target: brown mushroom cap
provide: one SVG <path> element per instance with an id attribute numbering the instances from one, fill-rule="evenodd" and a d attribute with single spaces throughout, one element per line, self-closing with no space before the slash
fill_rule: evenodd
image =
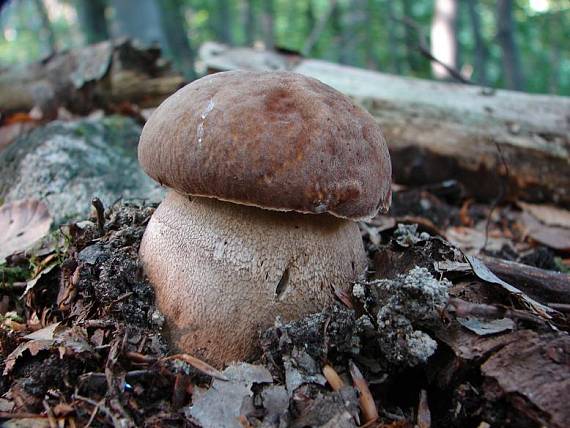
<path id="1" fill-rule="evenodd" d="M 326 215 L 318 216 L 271 211 L 199 197 L 189 198 L 171 190 L 151 218 L 141 243 L 140 252 L 148 276 L 155 288 L 157 305 L 166 318 L 169 337 L 174 346 L 220 368 L 230 362 L 249 358 L 259 347 L 259 333 L 274 325 L 276 316 L 281 316 L 284 321 L 294 320 L 321 310 L 335 301 L 334 289 L 347 292 L 353 281 L 366 270 L 367 260 L 357 223 Z"/>
<path id="2" fill-rule="evenodd" d="M 197 195 L 275 210 L 309 213 L 329 213 L 342 218 L 359 219 L 373 217 L 380 210 L 386 210 L 390 204 L 391 165 L 388 151 L 382 132 L 370 114 L 354 104 L 348 97 L 315 79 L 291 72 L 268 72 L 232 71 L 207 76 L 185 86 L 161 104 L 146 123 L 139 144 L 139 160 L 146 173 L 159 182 L 184 194 Z"/>

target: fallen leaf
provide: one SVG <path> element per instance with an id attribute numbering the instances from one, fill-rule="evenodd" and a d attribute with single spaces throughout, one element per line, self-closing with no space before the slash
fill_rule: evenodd
<path id="1" fill-rule="evenodd" d="M 512 247 L 512 241 L 503 237 L 497 237 L 490 234 L 487 238 L 486 247 L 485 244 L 485 238 L 484 225 L 478 225 L 483 231 L 475 228 L 460 226 L 453 226 L 446 229 L 444 236 L 450 243 L 459 248 L 466 254 L 475 255 L 479 254 L 484 247 L 489 251 L 500 251 L 504 245 L 508 245 Z"/>
<path id="2" fill-rule="evenodd" d="M 26 288 L 22 296 L 25 296 L 30 290 L 34 288 L 38 281 L 45 275 L 55 268 L 59 264 L 57 261 L 45 267 L 42 271 L 41 271 L 32 279 L 26 282 Z"/>
<path id="3" fill-rule="evenodd" d="M 205 428 L 241 428 L 242 426 L 239 421 L 243 404 L 246 400 L 252 400 L 253 393 L 251 389 L 254 383 L 272 383 L 273 379 L 270 373 L 265 367 L 246 363 L 241 363 L 228 366 L 223 373 L 227 381 L 215 379 L 211 387 L 205 393 L 196 388 L 193 398 L 193 405 L 186 410 L 187 415 L 192 418 Z"/>
<path id="4" fill-rule="evenodd" d="M 57 328 L 60 324 L 60 322 L 56 322 L 32 333 L 23 337 L 31 340 L 53 340 L 55 336 L 55 332 Z"/>
<path id="5" fill-rule="evenodd" d="M 49 231 L 52 222 L 52 218 L 45 204 L 41 201 L 30 199 L 26 199 L 6 204 L 0 207 L 0 230 L 4 232 L 0 237 L 0 261 L 11 255 L 28 249 L 45 236 Z"/>
<path id="6" fill-rule="evenodd" d="M 527 233 L 532 239 L 553 249 L 563 251 L 570 251 L 570 229 L 556 226 L 549 226 L 542 223 L 533 216 L 527 212 L 523 212 L 521 219 Z"/>
<path id="7" fill-rule="evenodd" d="M 14 367 L 18 358 L 19 358 L 23 355 L 25 351 L 29 351 L 32 356 L 37 355 L 40 351 L 52 349 L 50 348 L 53 346 L 54 340 L 31 340 L 33 341 L 26 342 L 19 345 L 13 352 L 9 354 L 5 361 L 5 367 L 3 373 L 4 376 L 8 375 Z"/>
<path id="8" fill-rule="evenodd" d="M 565 209 L 549 205 L 539 205 L 522 202 L 518 202 L 518 206 L 525 212 L 530 214 L 543 223 L 548 226 L 557 226 L 570 229 L 570 211 Z"/>
<path id="9" fill-rule="evenodd" d="M 476 276 L 484 281 L 498 285 L 515 297 L 528 308 L 534 311 L 538 315 L 545 319 L 551 319 L 551 314 L 557 312 L 547 306 L 533 299 L 520 290 L 496 276 L 484 263 L 484 262 L 477 258 L 472 256 L 466 255 L 465 257 L 471 266 Z"/>
<path id="10" fill-rule="evenodd" d="M 570 371 L 568 367 L 568 360 L 570 356 L 570 338 L 564 333 L 539 335 L 534 333 L 506 345 L 489 357 L 480 368 L 481 374 L 485 380 L 483 388 L 483 393 L 492 397 L 499 397 L 515 410 L 517 415 L 521 415 L 528 420 L 527 426 L 546 426 L 554 428 L 568 427 L 568 422 L 570 418 L 570 406 L 568 406 L 568 398 L 570 390 Z M 560 354 L 564 363 L 556 362 L 550 358 L 550 350 Z"/>
<path id="11" fill-rule="evenodd" d="M 513 330 L 515 324 L 510 318 L 506 318 L 491 320 L 484 320 L 472 317 L 463 318 L 457 317 L 457 321 L 466 328 L 471 331 L 480 336 L 496 334 L 501 332 Z"/>
<path id="12" fill-rule="evenodd" d="M 50 428 L 50 423 L 47 417 L 39 416 L 34 418 L 28 417 L 30 418 L 24 418 L 10 419 L 2 423 L 4 428 Z"/>

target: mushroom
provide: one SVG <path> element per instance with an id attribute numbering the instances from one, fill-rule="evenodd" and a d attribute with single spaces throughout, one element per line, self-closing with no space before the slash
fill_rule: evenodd
<path id="1" fill-rule="evenodd" d="M 154 287 L 158 307 L 165 316 L 168 336 L 174 346 L 219 367 L 232 361 L 250 358 L 258 350 L 259 332 L 272 326 L 277 316 L 288 322 L 316 312 L 333 303 L 336 291 L 346 291 L 367 268 L 367 260 L 358 226 L 353 220 L 370 218 L 390 206 L 391 162 L 382 132 L 371 116 L 344 95 L 315 79 L 291 72 L 230 71 L 207 76 L 185 86 L 162 103 L 145 124 L 139 144 L 139 161 L 148 175 L 172 189 L 150 219 L 141 244 L 140 253 L 146 274 Z"/>

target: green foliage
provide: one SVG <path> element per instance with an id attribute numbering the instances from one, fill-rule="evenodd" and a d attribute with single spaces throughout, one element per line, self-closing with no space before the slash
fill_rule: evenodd
<path id="1" fill-rule="evenodd" d="M 433 15 L 434 0 L 336 0 L 337 7 L 330 13 L 331 0 L 273 0 L 273 31 L 277 46 L 296 51 L 302 51 L 314 27 L 327 15 L 326 24 L 309 53 L 310 56 L 372 69 L 424 78 L 431 78 L 430 61 L 417 51 L 421 39 L 429 46 L 430 27 Z M 570 0 L 515 0 L 513 12 L 516 27 L 515 40 L 520 51 L 526 91 L 570 95 Z M 186 26 L 186 34 L 194 50 L 207 41 L 228 38 L 234 45 L 245 45 L 250 33 L 255 40 L 263 40 L 262 17 L 266 0 L 178 0 Z M 0 18 L 0 66 L 37 60 L 50 53 L 44 27 L 32 0 L 12 0 L 2 11 Z M 501 48 L 497 41 L 496 0 L 477 0 L 475 3 L 481 26 L 480 30 L 487 54 L 485 73 L 490 87 L 505 87 Z M 86 40 L 78 23 L 75 0 L 51 0 L 44 2 L 49 12 L 51 30 L 55 34 L 57 50 L 76 46 Z M 475 41 L 472 26 L 467 13 L 467 0 L 456 0 L 460 2 L 457 33 L 460 67 L 466 75 L 478 82 L 481 72 L 475 69 Z M 106 19 L 112 32 L 113 0 L 108 0 Z M 246 15 L 249 7 L 253 10 L 254 22 L 248 28 Z M 413 27 L 403 23 L 406 19 L 415 23 Z M 537 8 L 542 4 L 546 9 Z"/>

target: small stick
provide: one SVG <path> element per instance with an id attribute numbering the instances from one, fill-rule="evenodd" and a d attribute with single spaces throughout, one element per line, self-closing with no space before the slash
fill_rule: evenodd
<path id="1" fill-rule="evenodd" d="M 359 392 L 359 401 L 365 424 L 370 423 L 378 419 L 378 412 L 373 398 L 366 381 L 357 366 L 350 360 L 349 366 L 354 385 Z"/>
<path id="2" fill-rule="evenodd" d="M 420 393 L 418 408 L 417 415 L 417 424 L 418 428 L 431 428 L 431 414 L 428 403 L 427 398 L 427 391 L 422 389 Z"/>
<path id="3" fill-rule="evenodd" d="M 178 354 L 170 356 L 161 359 L 160 361 L 166 361 L 175 359 L 183 361 L 205 374 L 217 379 L 227 381 L 229 380 L 225 375 L 218 370 L 206 363 L 199 359 L 188 354 Z"/>
<path id="4" fill-rule="evenodd" d="M 104 222 L 105 224 L 104 215 L 104 208 L 103 204 L 99 198 L 96 197 L 92 199 L 92 204 L 96 211 L 96 214 L 98 230 L 101 236 L 104 235 Z"/>
<path id="5" fill-rule="evenodd" d="M 43 406 L 45 410 L 48 417 L 48 420 L 50 428 L 58 428 L 58 423 L 53 412 L 53 411 L 49 405 L 46 400 L 43 400 Z"/>
<path id="6" fill-rule="evenodd" d="M 338 391 L 344 387 L 344 383 L 335 370 L 331 365 L 327 364 L 323 368 L 323 374 L 331 387 L 334 391 Z"/>
<path id="7" fill-rule="evenodd" d="M 178 409 L 184 406 L 186 402 L 187 392 L 187 388 L 190 382 L 189 377 L 182 373 L 177 373 L 174 384 L 171 402 L 174 409 Z"/>

